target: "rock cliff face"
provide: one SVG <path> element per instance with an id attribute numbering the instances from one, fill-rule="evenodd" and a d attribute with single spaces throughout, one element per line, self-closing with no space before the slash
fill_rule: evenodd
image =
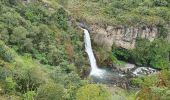
<path id="1" fill-rule="evenodd" d="M 113 26 L 109 26 L 105 27 L 105 28 L 98 25 L 91 25 L 90 28 L 90 30 L 92 34 L 92 38 L 95 43 L 109 50 L 111 50 L 112 45 L 115 44 L 117 46 L 122 47 L 128 49 L 133 49 L 135 46 L 136 40 L 139 36 L 139 38 L 147 39 L 151 41 L 153 41 L 157 36 L 158 31 L 156 27 L 129 27 L 121 26 L 117 27 Z"/>

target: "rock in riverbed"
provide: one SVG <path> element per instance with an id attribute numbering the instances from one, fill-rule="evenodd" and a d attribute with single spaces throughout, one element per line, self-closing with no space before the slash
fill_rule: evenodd
<path id="1" fill-rule="evenodd" d="M 152 74 L 157 72 L 157 70 L 149 67 L 139 67 L 137 68 L 133 71 L 132 72 L 133 76 L 137 76 L 146 75 Z"/>

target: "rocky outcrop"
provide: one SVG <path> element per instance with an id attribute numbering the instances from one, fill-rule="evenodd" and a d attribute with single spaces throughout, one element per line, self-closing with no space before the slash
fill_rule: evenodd
<path id="1" fill-rule="evenodd" d="M 149 67 L 139 67 L 137 68 L 133 71 L 132 72 L 133 76 L 138 76 L 147 75 L 159 72 L 157 70 Z"/>
<path id="2" fill-rule="evenodd" d="M 23 4 L 24 2 L 25 4 L 30 3 L 30 0 L 23 0 Z"/>
<path id="3" fill-rule="evenodd" d="M 127 63 L 126 64 L 118 65 L 114 65 L 113 67 L 113 71 L 120 72 L 124 74 L 128 73 L 130 71 L 135 68 L 137 67 L 133 64 Z"/>
<path id="4" fill-rule="evenodd" d="M 44 2 L 45 4 L 46 0 L 39 0 L 41 1 L 35 0 L 22 0 L 23 4 L 28 4 L 32 2 L 38 2 L 36 1 L 40 2 Z"/>
<path id="5" fill-rule="evenodd" d="M 91 25 L 90 28 L 90 30 L 92 34 L 93 41 L 97 44 L 102 46 L 109 50 L 111 50 L 112 45 L 115 44 L 117 46 L 122 47 L 128 49 L 133 49 L 135 47 L 136 39 L 136 38 L 140 37 L 138 38 L 144 38 L 149 40 L 152 41 L 156 38 L 158 31 L 156 27 L 132 27 L 118 26 L 120 27 L 116 26 L 109 26 L 105 27 L 105 28 L 98 25 Z"/>

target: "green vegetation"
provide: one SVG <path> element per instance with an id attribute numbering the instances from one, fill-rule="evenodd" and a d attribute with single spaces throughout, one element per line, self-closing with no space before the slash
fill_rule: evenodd
<path id="1" fill-rule="evenodd" d="M 135 49 L 131 50 L 127 50 L 123 48 L 119 48 L 113 47 L 113 54 L 110 56 L 113 58 L 115 58 L 114 57 L 124 61 L 134 63 L 138 66 L 149 66 L 157 69 L 161 69 L 162 70 L 158 73 L 154 75 L 149 76 L 145 76 L 134 78 L 131 81 L 132 85 L 140 88 L 140 89 L 135 96 L 135 99 L 142 100 L 166 100 L 170 99 L 169 94 L 170 86 L 169 88 L 170 78 L 169 79 L 170 74 L 169 70 L 170 66 L 169 57 L 169 53 L 170 47 L 168 42 L 165 38 L 161 37 L 157 39 L 156 39 L 152 42 L 149 41 L 144 39 L 138 39 L 136 45 Z M 112 59 L 112 60 L 114 63 L 118 60 Z"/>
<path id="2" fill-rule="evenodd" d="M 1 0 L 0 3 L 0 100 L 9 100 L 7 99 L 16 100 L 109 100 L 117 98 L 119 99 L 123 95 L 130 100 L 135 99 L 134 97 L 139 100 L 169 100 L 170 90 L 170 77 L 169 67 L 170 69 L 169 57 L 170 45 L 166 38 L 168 35 L 169 30 L 167 26 L 170 20 L 170 0 L 30 0 L 30 3 L 24 3 L 23 0 Z M 152 76 L 145 76 L 132 79 L 131 83 L 135 86 L 139 87 L 140 91 L 136 94 L 133 92 L 128 93 L 124 91 L 121 96 L 119 93 L 114 93 L 117 95 L 112 95 L 104 85 L 92 84 L 87 80 L 83 78 L 88 69 L 88 61 L 85 55 L 82 30 L 77 27 L 75 23 L 77 21 L 84 21 L 91 24 L 96 24 L 96 23 L 105 25 L 112 24 L 110 25 L 137 26 L 143 27 L 144 26 L 152 27 L 153 26 L 158 28 L 158 38 L 151 42 L 144 39 L 137 39 L 136 48 L 132 50 L 127 50 L 123 48 L 118 48 L 113 46 L 111 53 L 105 50 L 101 47 L 95 47 L 95 55 L 100 64 L 109 62 L 118 64 L 122 64 L 122 61 L 130 62 L 135 64 L 138 66 L 148 66 L 162 70 L 160 73 Z"/>
<path id="3" fill-rule="evenodd" d="M 91 23 L 96 23 L 120 25 L 145 26 L 150 26 L 162 24 L 169 23 L 170 13 L 169 2 L 170 4 L 169 0 L 64 0 L 69 2 L 64 6 L 67 6 L 69 11 L 73 13 L 73 17 L 75 14 L 75 18 L 82 20 L 83 19 Z"/>
<path id="4" fill-rule="evenodd" d="M 100 86 L 92 84 L 88 85 L 87 85 L 83 87 L 82 87 L 77 91 L 77 95 L 76 100 L 111 100 L 110 94 L 108 93 L 106 89 L 105 89 Z"/>
<path id="5" fill-rule="evenodd" d="M 84 55 L 84 47 L 82 37 L 82 31 L 73 25 L 69 24 L 69 15 L 67 11 L 63 8 L 59 6 L 55 6 L 45 5 L 44 2 L 36 1 L 38 2 L 32 2 L 26 5 L 21 2 L 23 0 L 0 0 L 0 13 L 1 11 L 0 20 L 0 82 L 0 100 L 7 100 L 9 97 L 13 100 L 75 100 L 78 89 L 85 85 L 89 84 L 88 80 L 84 80 L 80 78 L 80 76 L 84 77 L 83 75 L 86 70 L 88 64 Z"/>
<path id="6" fill-rule="evenodd" d="M 170 65 L 169 61 L 169 57 L 168 57 L 170 49 L 170 48 L 169 44 L 167 40 L 162 38 L 158 38 L 160 39 L 156 39 L 152 42 L 149 41 L 144 39 L 138 39 L 136 45 L 135 49 L 131 50 L 127 50 L 123 48 L 113 48 L 113 53 L 111 57 L 116 57 L 120 60 L 123 60 L 129 62 L 134 63 L 138 66 L 149 66 L 158 69 L 169 69 L 169 65 Z M 115 61 L 114 58 L 113 61 Z"/>
<path id="7" fill-rule="evenodd" d="M 143 100 L 166 100 L 170 99 L 169 91 L 170 89 L 170 72 L 168 71 L 162 71 L 157 75 L 148 76 L 137 78 L 138 79 L 133 79 L 132 82 L 134 85 L 137 85 L 142 88 L 141 89 L 138 93 L 137 92 L 136 99 Z"/>

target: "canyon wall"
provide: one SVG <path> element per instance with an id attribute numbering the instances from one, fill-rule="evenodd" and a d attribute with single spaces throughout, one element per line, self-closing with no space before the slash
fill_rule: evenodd
<path id="1" fill-rule="evenodd" d="M 93 42 L 101 46 L 102 46 L 108 50 L 111 50 L 112 46 L 112 45 L 116 45 L 116 46 L 128 49 L 133 49 L 135 47 L 136 39 L 138 38 L 149 39 L 147 40 L 152 41 L 157 37 L 158 31 L 156 27 L 133 27 L 117 26 L 110 26 L 104 27 L 97 25 L 91 25 L 90 27 L 90 31 L 92 35 L 92 38 Z"/>

